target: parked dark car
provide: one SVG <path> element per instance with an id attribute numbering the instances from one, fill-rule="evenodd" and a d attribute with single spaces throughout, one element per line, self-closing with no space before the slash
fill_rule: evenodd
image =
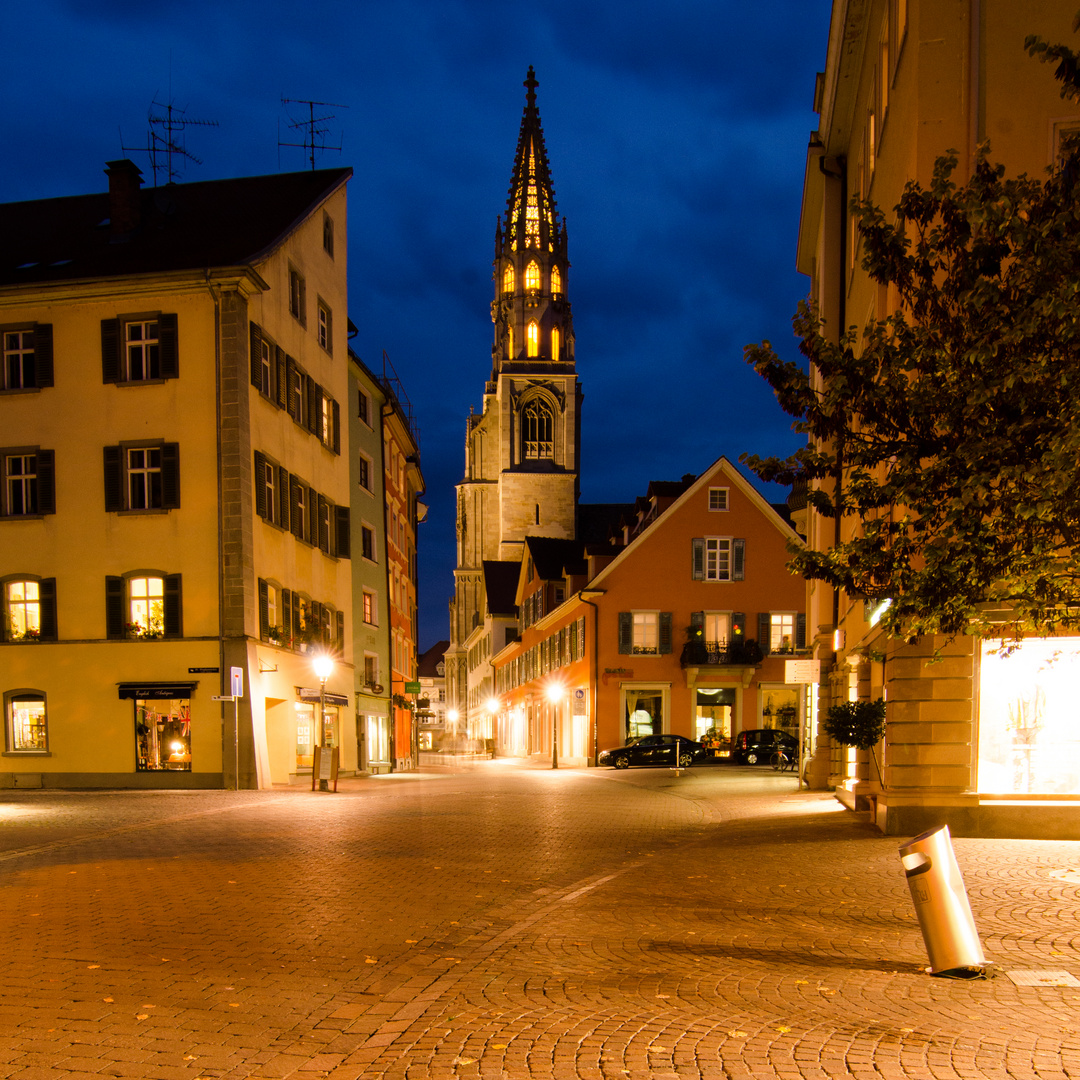
<path id="1" fill-rule="evenodd" d="M 706 751 L 702 743 L 672 734 L 653 734 L 630 739 L 623 747 L 601 751 L 598 757 L 598 764 L 611 766 L 617 769 L 625 769 L 632 765 L 651 766 L 673 766 L 677 763 L 682 767 L 686 767 L 706 757 Z"/>
<path id="2" fill-rule="evenodd" d="M 733 744 L 732 759 L 736 764 L 768 764 L 772 755 L 781 747 L 790 752 L 798 750 L 798 739 L 787 732 L 776 729 L 750 729 L 738 733 Z"/>

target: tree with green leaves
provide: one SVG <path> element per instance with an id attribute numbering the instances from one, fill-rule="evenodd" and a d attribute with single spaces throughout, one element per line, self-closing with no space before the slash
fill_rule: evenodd
<path id="1" fill-rule="evenodd" d="M 746 348 L 746 358 L 768 382 L 809 443 L 787 459 L 743 457 L 764 481 L 807 482 L 809 502 L 820 515 L 856 521 L 852 535 L 826 550 L 791 549 L 790 569 L 858 596 L 891 600 L 881 625 L 894 636 L 929 634 L 1011 637 L 1080 629 L 1080 143 L 1071 141 L 1044 180 L 1024 175 L 1010 179 L 982 145 L 969 180 L 957 182 L 955 152 L 939 158 L 928 187 L 909 181 L 891 217 L 868 201 L 851 202 L 861 233 L 864 270 L 900 300 L 895 312 L 830 341 L 816 310 L 804 302 L 792 321 L 810 368 L 780 359 L 767 341 Z M 1029 37 L 1026 46 L 1031 55 L 1057 62 L 1063 97 L 1080 101 L 1080 58 L 1070 50 Z"/>

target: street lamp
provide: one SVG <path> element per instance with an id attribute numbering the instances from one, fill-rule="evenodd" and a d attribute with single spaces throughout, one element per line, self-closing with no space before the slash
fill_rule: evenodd
<path id="1" fill-rule="evenodd" d="M 322 754 L 325 749 L 325 730 L 326 686 L 327 680 L 333 672 L 335 664 L 333 658 L 324 652 L 315 656 L 313 660 L 314 671 L 320 682 L 320 715 L 319 722 L 320 774 L 322 770 Z M 328 779 L 320 775 L 319 784 L 319 791 L 329 791 Z"/>
<path id="2" fill-rule="evenodd" d="M 552 769 L 558 769 L 558 734 L 559 704 L 565 696 L 565 689 L 561 682 L 553 681 L 548 683 L 545 693 L 548 700 L 552 707 Z"/>

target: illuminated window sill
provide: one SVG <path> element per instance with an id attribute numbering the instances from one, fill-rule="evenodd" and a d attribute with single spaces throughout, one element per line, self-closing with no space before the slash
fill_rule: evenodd
<path id="1" fill-rule="evenodd" d="M 21 758 L 32 757 L 52 757 L 51 752 L 46 750 L 18 750 L 14 751 L 3 751 L 1 756 L 8 757 L 17 757 Z"/>

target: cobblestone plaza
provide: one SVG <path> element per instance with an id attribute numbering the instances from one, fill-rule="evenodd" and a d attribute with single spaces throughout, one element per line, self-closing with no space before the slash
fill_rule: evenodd
<path id="1" fill-rule="evenodd" d="M 0 913 L 7 936 L 0 958 L 0 1079 L 45 1080 L 62 1077 L 241 1078 L 614 1077 L 1060 1077 L 1080 1075 L 1080 964 L 1076 952 L 1080 849 L 1076 842 L 957 839 L 954 844 L 994 978 L 967 982 L 931 978 L 896 846 L 827 795 L 796 791 L 795 780 L 767 769 L 544 770 L 496 761 L 412 774 L 348 780 L 336 795 L 281 788 L 270 792 L 4 792 L 0 805 Z"/>

